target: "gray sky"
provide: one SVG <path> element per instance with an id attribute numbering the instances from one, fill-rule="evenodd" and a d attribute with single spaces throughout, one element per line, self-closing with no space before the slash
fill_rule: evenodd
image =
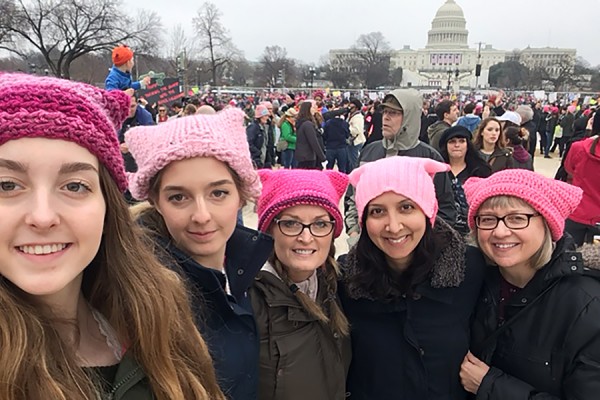
<path id="1" fill-rule="evenodd" d="M 241 49 L 248 60 L 257 60 L 267 45 L 277 45 L 287 48 L 288 56 L 307 62 L 317 63 L 321 56 L 327 54 L 329 49 L 350 47 L 361 34 L 380 30 L 395 49 L 407 44 L 414 49 L 423 48 L 427 40 L 427 33 L 437 10 L 446 0 L 313 0 L 283 1 L 213 0 L 222 13 L 222 21 L 229 31 L 236 46 Z M 464 12 L 469 32 L 469 45 L 474 48 L 479 41 L 491 44 L 497 49 L 508 50 L 527 47 L 558 47 L 577 48 L 577 56 L 582 56 L 593 65 L 600 65 L 600 50 L 598 44 L 600 17 L 600 0 L 503 0 L 499 1 L 465 0 L 456 0 Z M 147 0 L 141 1 L 123 0 L 130 11 L 141 7 L 156 11 L 161 17 L 166 30 L 179 22 L 191 34 L 192 19 L 203 2 L 196 0 Z"/>

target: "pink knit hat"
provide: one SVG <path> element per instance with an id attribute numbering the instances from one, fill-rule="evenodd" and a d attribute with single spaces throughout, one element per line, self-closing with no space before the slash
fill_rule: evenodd
<path id="1" fill-rule="evenodd" d="M 270 116 L 270 114 L 266 106 L 262 104 L 260 104 L 256 107 L 255 112 L 255 117 L 256 119 L 260 118 L 264 116 Z"/>
<path id="2" fill-rule="evenodd" d="M 274 218 L 278 216 L 285 209 L 299 205 L 313 205 L 322 207 L 332 216 L 335 221 L 334 237 L 338 237 L 341 233 L 343 228 L 343 219 L 339 207 L 339 203 L 346 190 L 348 183 L 348 175 L 332 170 L 321 171 L 315 170 L 290 169 L 270 170 L 261 169 L 258 173 L 262 182 L 263 190 L 257 205 L 257 209 L 259 220 L 258 229 L 264 232 L 268 230 Z"/>
<path id="3" fill-rule="evenodd" d="M 470 229 L 475 229 L 475 217 L 480 207 L 487 199 L 498 196 L 510 196 L 522 199 L 543 216 L 549 227 L 554 241 L 559 240 L 563 235 L 565 220 L 576 208 L 582 197 L 583 191 L 578 187 L 559 181 L 545 177 L 537 173 L 522 169 L 509 169 L 497 172 L 485 179 L 474 177 L 467 180 L 463 186 L 469 206 L 468 221 Z"/>
<path id="4" fill-rule="evenodd" d="M 23 138 L 42 138 L 63 140 L 73 142 L 86 149 L 98 158 L 99 162 L 107 168 L 120 190 L 126 191 L 127 185 L 122 155 L 120 151 L 117 133 L 129 112 L 130 97 L 121 91 L 108 92 L 93 86 L 68 80 L 22 74 L 0 73 L 0 145 L 12 140 Z"/>
<path id="5" fill-rule="evenodd" d="M 194 115 L 176 119 L 154 126 L 140 126 L 130 129 L 125 135 L 125 141 L 138 166 L 138 172 L 129 175 L 129 189 L 134 198 L 141 200 L 147 199 L 151 179 L 172 162 L 197 157 L 213 157 L 225 163 L 238 174 L 251 198 L 257 198 L 260 194 L 260 182 L 252 164 L 249 148 L 243 124 L 244 114 L 239 108 L 228 108 L 213 115 Z"/>
<path id="6" fill-rule="evenodd" d="M 446 164 L 427 158 L 395 156 L 364 164 L 350 174 L 350 182 L 355 188 L 355 198 L 360 224 L 362 224 L 362 218 L 365 208 L 370 201 L 386 192 L 393 192 L 409 198 L 416 203 L 430 220 L 432 226 L 434 226 L 438 208 L 434 184 L 432 178 L 437 173 L 449 171 L 450 167 Z"/>

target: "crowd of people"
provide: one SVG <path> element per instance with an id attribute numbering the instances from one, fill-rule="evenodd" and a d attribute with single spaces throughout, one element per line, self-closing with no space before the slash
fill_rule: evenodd
<path id="1" fill-rule="evenodd" d="M 240 105 L 234 100 L 220 111 L 205 103 L 167 118 L 137 124 L 136 115 L 148 113 L 135 96 L 129 73 L 132 61 L 129 48 L 119 47 L 112 53 L 119 85 L 105 89 L 55 78 L 0 72 L 0 299 L 0 398 L 8 400 L 51 399 L 265 400 L 406 399 L 448 400 L 485 399 L 595 399 L 600 388 L 600 245 L 589 243 L 600 220 L 599 189 L 593 176 L 600 168 L 597 152 L 600 115 L 590 108 L 581 140 L 563 134 L 564 179 L 551 179 L 533 171 L 532 152 L 536 152 L 544 106 L 517 105 L 512 111 L 501 94 L 484 106 L 462 107 L 443 97 L 434 106 L 435 122 L 430 118 L 429 105 L 415 89 L 396 89 L 366 107 L 356 98 L 330 103 L 324 92 L 303 100 L 288 92 L 283 107 L 272 99 Z M 241 208 L 254 203 L 259 226 L 253 230 L 238 221 Z M 346 229 L 351 245 L 346 255 L 337 253 L 334 240 Z M 586 111 L 566 107 L 574 125 Z"/>

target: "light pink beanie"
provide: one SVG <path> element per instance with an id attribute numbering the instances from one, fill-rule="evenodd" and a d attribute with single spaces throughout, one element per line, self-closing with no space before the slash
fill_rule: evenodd
<path id="1" fill-rule="evenodd" d="M 555 242 L 562 237 L 566 218 L 574 211 L 581 200 L 583 192 L 580 188 L 563 182 L 552 179 L 531 171 L 522 169 L 509 169 L 497 172 L 485 179 L 476 177 L 469 178 L 463 186 L 469 206 L 468 221 L 470 229 L 475 229 L 475 219 L 480 207 L 487 199 L 498 196 L 512 196 L 523 200 L 543 216 L 552 234 L 552 238 Z"/>
<path id="2" fill-rule="evenodd" d="M 361 225 L 364 211 L 368 203 L 375 198 L 387 192 L 393 192 L 409 198 L 416 203 L 434 226 L 438 208 L 433 178 L 436 173 L 446 172 L 450 169 L 449 165 L 427 158 L 395 156 L 364 164 L 349 175 L 350 183 L 355 187 L 355 201 L 358 211 L 359 221 Z"/>
<path id="3" fill-rule="evenodd" d="M 147 199 L 151 179 L 164 168 L 172 162 L 197 157 L 212 157 L 226 164 L 239 175 L 247 192 L 255 199 L 260 195 L 261 185 L 257 174 L 253 167 L 248 144 L 243 124 L 244 114 L 239 108 L 229 108 L 213 115 L 194 115 L 176 119 L 154 126 L 140 126 L 130 129 L 125 135 L 125 142 L 128 147 L 138 166 L 138 172 L 129 175 L 129 189 L 134 198 L 141 200 Z M 197 172 L 210 174 L 210 170 Z"/>

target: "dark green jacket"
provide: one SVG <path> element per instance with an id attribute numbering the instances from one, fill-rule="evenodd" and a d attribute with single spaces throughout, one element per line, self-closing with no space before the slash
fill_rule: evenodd
<path id="1" fill-rule="evenodd" d="M 155 398 L 152 392 L 147 378 L 145 373 L 136 361 L 127 353 L 126 353 L 119 366 L 113 383 L 111 392 L 109 394 L 102 396 L 102 400 L 151 400 Z"/>

